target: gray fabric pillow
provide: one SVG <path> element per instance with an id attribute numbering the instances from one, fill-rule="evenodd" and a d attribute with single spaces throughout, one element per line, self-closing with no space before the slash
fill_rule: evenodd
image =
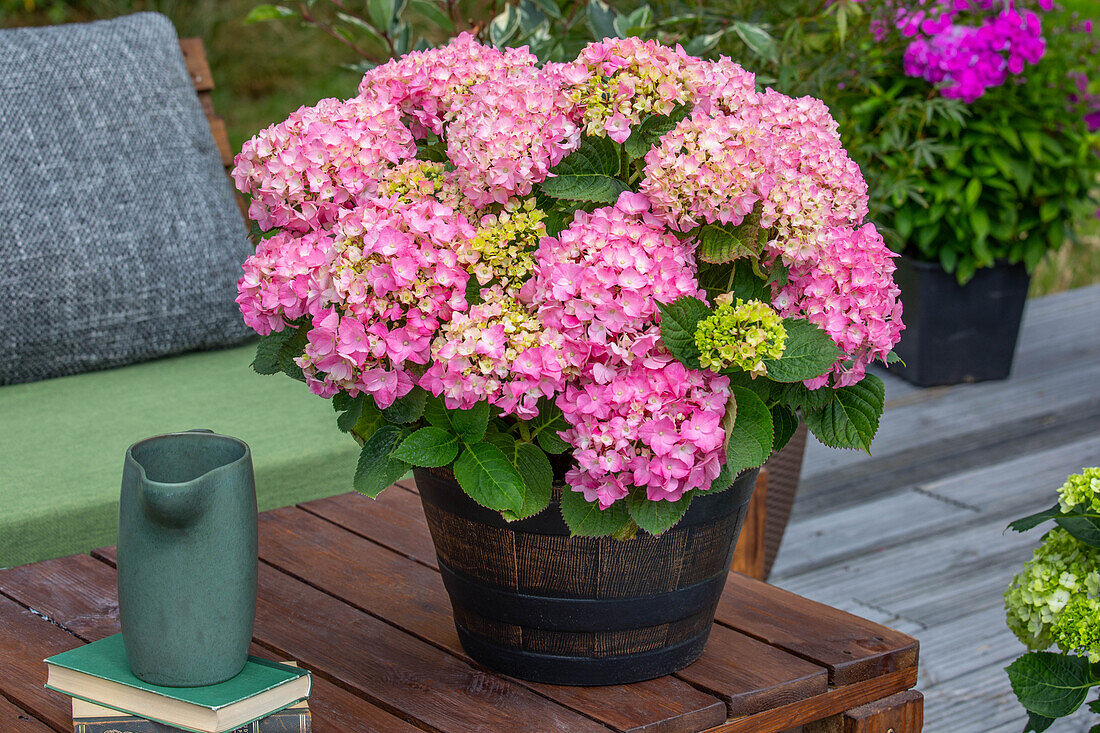
<path id="1" fill-rule="evenodd" d="M 0 298 L 0 384 L 31 381 L 125 364 L 189 350 L 221 347 L 242 341 L 249 335 L 234 302 L 240 265 L 251 251 L 245 227 L 199 101 L 187 73 L 174 28 L 166 16 L 142 13 L 110 21 L 0 31 Z"/>

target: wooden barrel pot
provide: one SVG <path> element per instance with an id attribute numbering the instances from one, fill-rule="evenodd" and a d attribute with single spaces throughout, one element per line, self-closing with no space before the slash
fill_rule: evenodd
<path id="1" fill-rule="evenodd" d="M 418 469 L 415 476 L 463 648 L 474 660 L 498 672 L 536 682 L 570 685 L 608 685 L 635 682 L 667 675 L 695 661 L 704 649 L 757 476 L 756 469 L 741 474 L 730 489 L 716 494 L 697 494 L 681 522 L 657 538 L 640 530 L 634 539 L 571 537 L 556 501 L 535 517 L 510 523 L 471 500 L 450 476 Z"/>

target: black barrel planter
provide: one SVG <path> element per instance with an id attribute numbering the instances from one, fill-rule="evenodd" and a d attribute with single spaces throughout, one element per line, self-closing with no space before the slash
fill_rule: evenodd
<path id="1" fill-rule="evenodd" d="M 632 539 L 571 537 L 555 501 L 536 517 L 510 523 L 468 498 L 450 476 L 417 468 L 415 476 L 463 648 L 473 659 L 492 669 L 518 678 L 551 684 L 606 685 L 640 681 L 666 675 L 693 662 L 704 649 L 758 471 L 744 472 L 726 492 L 697 495 L 681 522 L 658 538 L 641 531 Z"/>
<path id="2" fill-rule="evenodd" d="M 900 288 L 906 328 L 895 351 L 905 363 L 892 365 L 888 370 L 919 386 L 932 386 L 1005 379 L 1010 373 L 1023 310 L 1031 278 L 1022 264 L 997 263 L 994 267 L 980 269 L 966 285 L 960 287 L 954 274 L 947 273 L 938 263 L 921 262 L 903 256 L 899 259 L 895 279 Z"/>

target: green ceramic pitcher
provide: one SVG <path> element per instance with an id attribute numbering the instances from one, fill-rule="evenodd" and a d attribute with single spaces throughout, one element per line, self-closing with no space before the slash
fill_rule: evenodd
<path id="1" fill-rule="evenodd" d="M 148 683 L 186 688 L 214 684 L 236 676 L 245 664 L 255 617 L 257 578 L 257 508 L 250 448 L 238 439 L 201 430 L 155 436 L 135 443 L 126 452 L 121 494 L 117 559 L 120 620 L 126 652 L 133 674 Z"/>

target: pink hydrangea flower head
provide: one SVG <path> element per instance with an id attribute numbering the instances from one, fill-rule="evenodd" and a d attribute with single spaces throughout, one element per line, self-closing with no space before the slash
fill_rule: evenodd
<path id="1" fill-rule="evenodd" d="M 284 122 L 268 127 L 244 144 L 236 159 L 232 175 L 238 189 L 251 197 L 249 216 L 264 230 L 279 228 L 300 233 L 328 225 L 337 219 L 341 209 L 355 207 L 359 196 L 375 191 L 379 174 L 389 166 L 414 157 L 416 150 L 412 134 L 401 122 L 398 108 L 385 100 L 357 97 L 347 101 L 326 99 L 311 107 L 301 107 Z"/>

